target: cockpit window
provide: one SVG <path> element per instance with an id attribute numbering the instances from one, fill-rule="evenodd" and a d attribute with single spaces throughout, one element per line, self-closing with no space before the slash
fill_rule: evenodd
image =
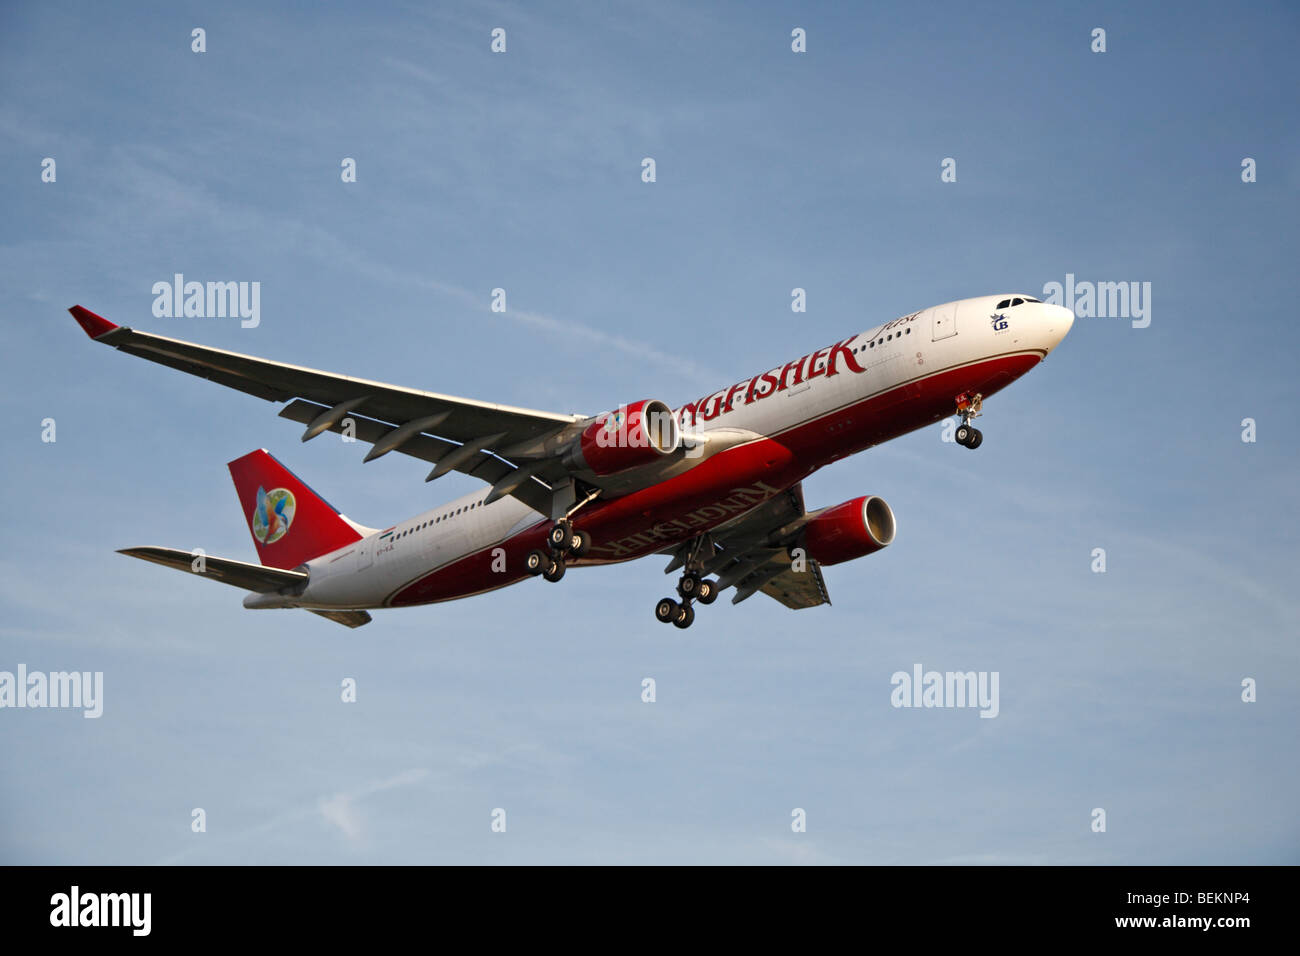
<path id="1" fill-rule="evenodd" d="M 999 310 L 1005 309 L 1009 307 L 1012 301 L 1008 299 L 1004 299 L 997 304 L 996 309 Z"/>
<path id="2" fill-rule="evenodd" d="M 1023 304 L 1024 300 L 1021 298 L 1015 298 L 1010 302 L 1011 307 L 1014 307 Z"/>
<path id="3" fill-rule="evenodd" d="M 1041 300 L 1031 297 L 1025 297 L 1024 301 L 1027 303 L 1041 303 Z"/>

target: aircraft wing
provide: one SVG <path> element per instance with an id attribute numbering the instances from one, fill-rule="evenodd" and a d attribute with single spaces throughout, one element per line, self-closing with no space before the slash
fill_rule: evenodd
<path id="1" fill-rule="evenodd" d="M 329 430 L 340 432 L 355 425 L 355 438 L 373 444 L 366 461 L 395 450 L 436 464 L 429 479 L 456 470 L 493 483 L 493 498 L 509 493 L 542 513 L 550 514 L 551 491 L 545 480 L 565 477 L 555 462 L 508 457 L 514 449 L 540 448 L 542 441 L 586 420 L 584 416 L 536 411 L 428 392 L 277 362 L 121 327 L 77 305 L 68 310 L 92 339 L 132 355 L 183 371 L 269 401 L 290 402 L 280 415 L 308 426 L 303 441 Z"/>
<path id="2" fill-rule="evenodd" d="M 735 585 L 736 591 L 731 603 L 738 603 L 761 591 L 790 608 L 801 609 L 831 603 L 820 567 L 814 559 L 803 557 L 798 571 L 787 549 L 802 527 L 806 515 L 801 484 L 796 484 L 785 492 L 770 499 L 751 511 L 711 532 L 713 555 L 704 559 L 704 573 L 716 575 L 721 589 Z M 679 549 L 665 572 L 670 572 L 681 566 L 685 558 L 684 549 Z"/>

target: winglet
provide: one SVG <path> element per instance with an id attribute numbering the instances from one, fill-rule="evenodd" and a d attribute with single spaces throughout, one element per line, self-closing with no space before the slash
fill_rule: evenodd
<path id="1" fill-rule="evenodd" d="M 120 327 L 116 324 L 76 304 L 68 310 L 91 339 L 97 339 Z"/>

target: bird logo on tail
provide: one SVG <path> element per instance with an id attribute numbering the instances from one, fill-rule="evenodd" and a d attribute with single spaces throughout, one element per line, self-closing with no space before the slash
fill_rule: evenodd
<path id="1" fill-rule="evenodd" d="M 288 533 L 294 516 L 295 500 L 292 492 L 284 488 L 276 488 L 268 492 L 259 486 L 257 493 L 256 505 L 251 520 L 251 527 L 256 540 L 262 544 L 272 544 Z"/>

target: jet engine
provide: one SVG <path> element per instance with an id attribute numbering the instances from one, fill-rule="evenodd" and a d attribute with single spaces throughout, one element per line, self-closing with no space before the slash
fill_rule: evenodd
<path id="1" fill-rule="evenodd" d="M 832 565 L 874 553 L 889 545 L 894 539 L 896 527 L 893 511 L 882 498 L 870 495 L 859 497 L 826 509 L 811 516 L 804 526 L 802 543 L 808 556 L 822 565 Z"/>
<path id="2" fill-rule="evenodd" d="M 575 467 L 588 469 L 598 476 L 610 475 L 651 464 L 663 457 L 675 453 L 681 447 L 682 437 L 679 425 L 669 406 L 659 400 L 643 400 L 597 416 L 574 443 L 566 457 L 566 462 Z"/>

